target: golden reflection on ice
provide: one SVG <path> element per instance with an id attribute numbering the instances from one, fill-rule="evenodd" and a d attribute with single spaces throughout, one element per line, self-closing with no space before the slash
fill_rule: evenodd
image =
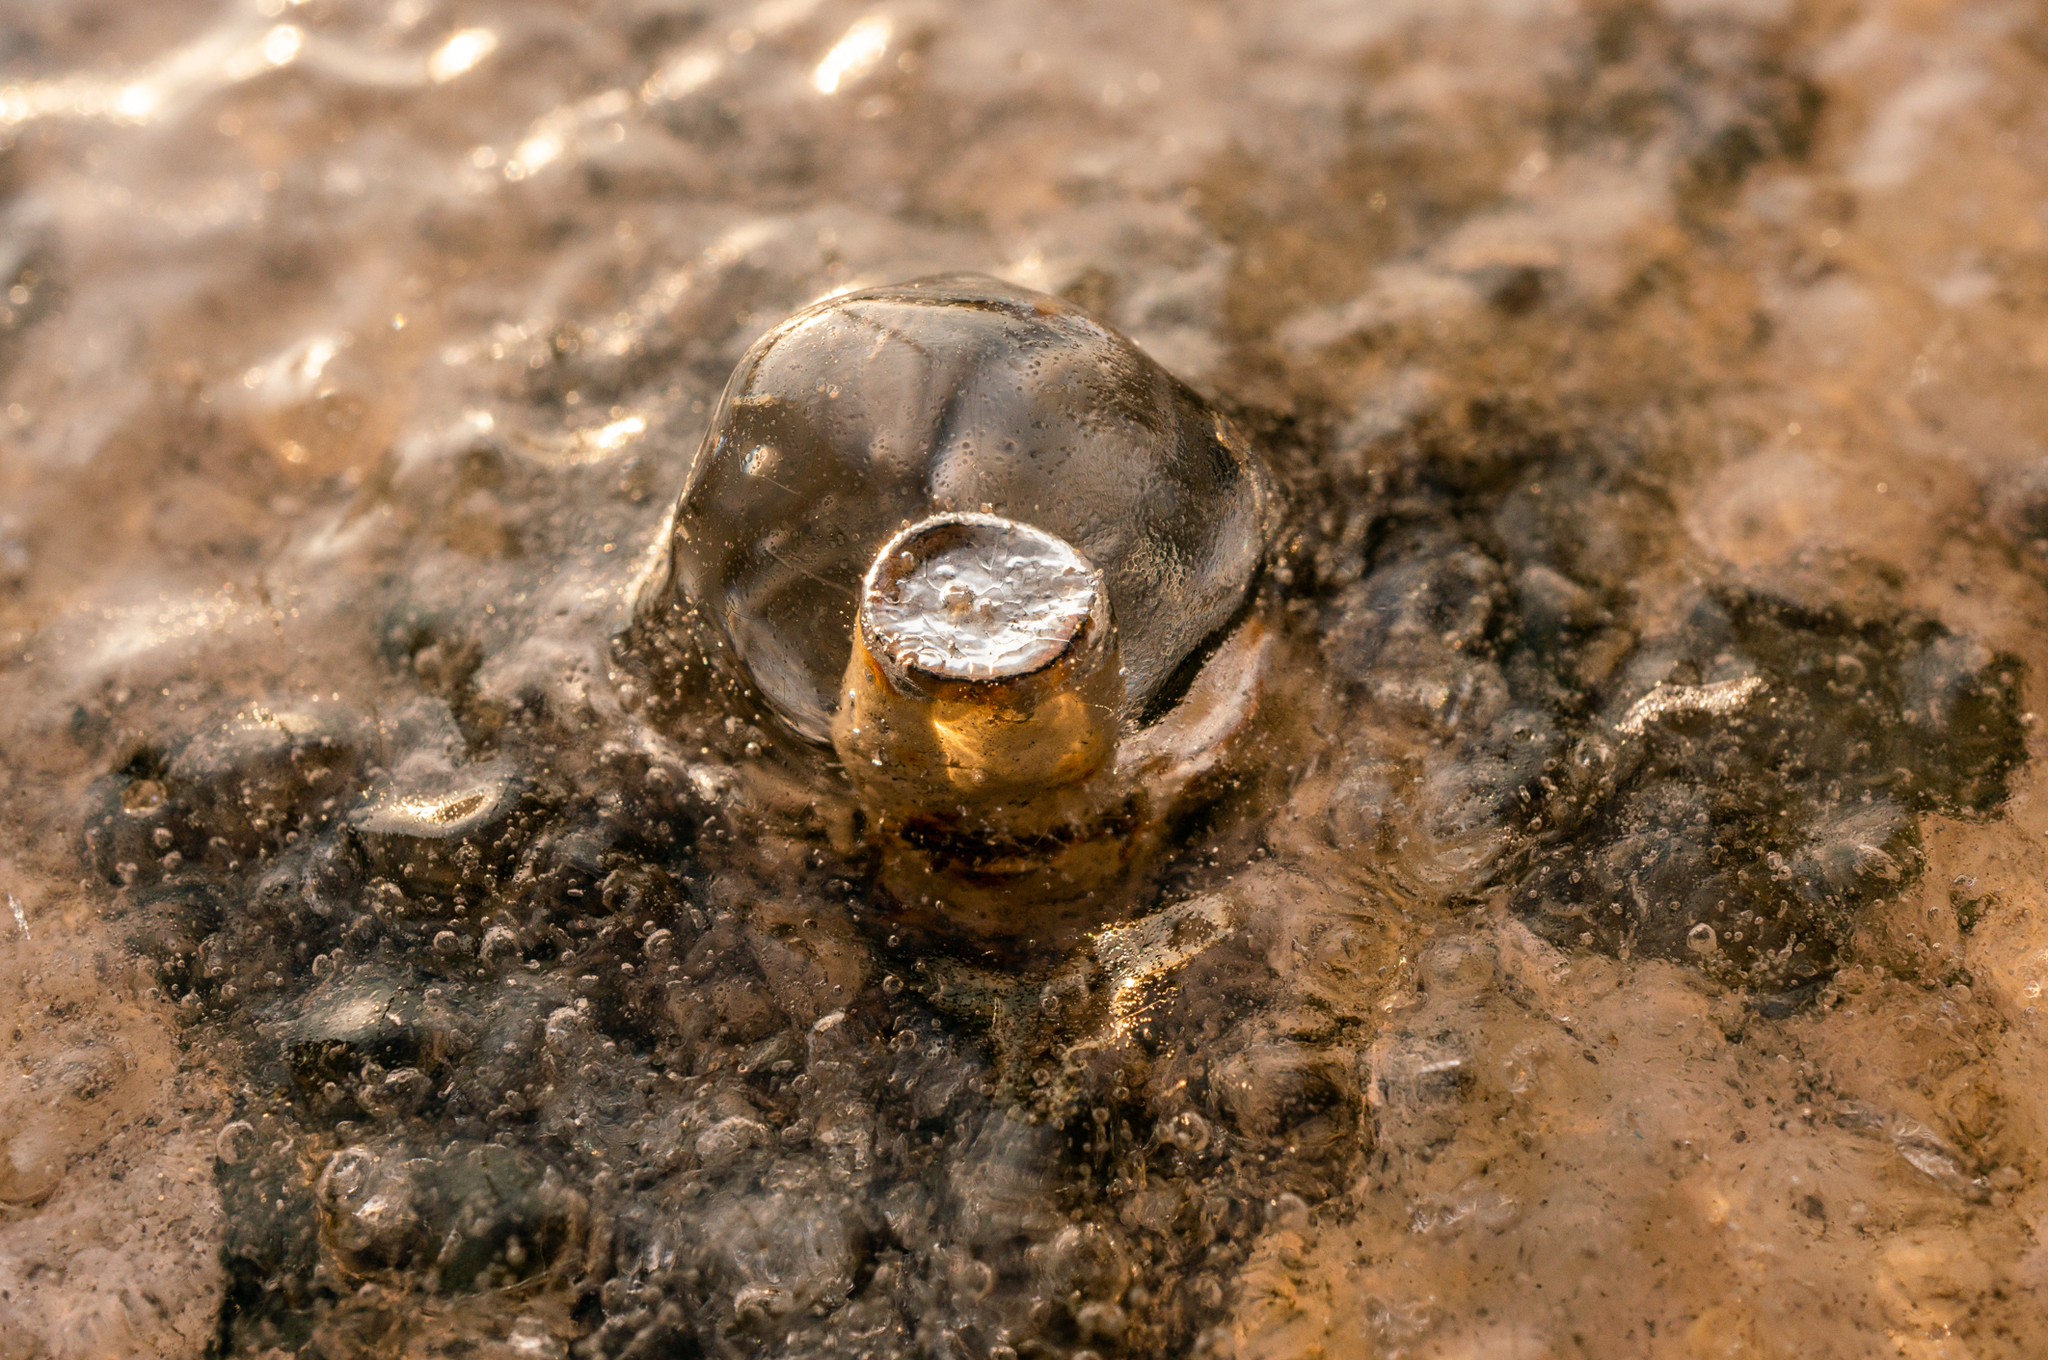
<path id="1" fill-rule="evenodd" d="M 717 77 L 724 65 L 724 55 L 716 50 L 700 48 L 685 51 L 673 58 L 642 87 L 642 99 L 649 103 L 680 99 L 700 89 Z"/>
<path id="2" fill-rule="evenodd" d="M 153 106 L 151 93 L 140 86 L 122 90 L 103 81 L 87 77 L 66 76 L 22 86 L 14 85 L 0 87 L 0 127 L 56 116 L 100 117 L 135 122 L 146 116 Z"/>
<path id="3" fill-rule="evenodd" d="M 1636 701 L 1616 725 L 1616 730 L 1626 735 L 1640 735 L 1648 724 L 1671 713 L 1695 711 L 1715 715 L 1723 715 L 1735 711 L 1766 685 L 1759 675 L 1695 686 L 1660 684 Z"/>
<path id="4" fill-rule="evenodd" d="M 452 826 L 475 814 L 492 800 L 490 793 L 484 790 L 472 790 L 458 794 L 438 797 L 414 796 L 392 798 L 383 806 L 386 814 L 437 827 Z"/>
<path id="5" fill-rule="evenodd" d="M 518 148 L 512 161 L 507 164 L 505 171 L 507 178 L 521 178 L 542 168 L 559 157 L 565 148 L 563 136 L 558 130 L 547 128 L 527 138 Z"/>
<path id="6" fill-rule="evenodd" d="M 272 401 L 297 400 L 313 394 L 327 366 L 349 342 L 349 337 L 337 334 L 311 336 L 296 342 L 265 364 L 251 367 L 244 372 L 241 381 L 244 388 Z"/>
<path id="7" fill-rule="evenodd" d="M 459 31 L 445 40 L 428 58 L 427 73 L 430 80 L 437 84 L 446 83 L 473 69 L 493 53 L 499 45 L 498 35 L 490 29 L 472 28 Z"/>
<path id="8" fill-rule="evenodd" d="M 500 40 L 491 29 L 471 28 L 452 34 L 431 53 L 387 53 L 319 37 L 294 23 L 274 23 L 246 15 L 147 64 L 140 72 L 123 77 L 70 73 L 25 83 L 0 85 L 0 128 L 55 118 L 102 120 L 122 124 L 142 124 L 172 115 L 213 92 L 292 65 L 305 65 L 356 83 L 400 88 L 450 81 L 476 67 L 496 50 Z"/>
<path id="9" fill-rule="evenodd" d="M 870 15 L 857 20 L 819 63 L 813 75 L 813 84 L 820 94 L 830 95 L 866 75 L 881 59 L 886 52 L 892 32 L 891 20 L 882 15 Z"/>
<path id="10" fill-rule="evenodd" d="M 272 66 L 283 66 L 294 60 L 302 50 L 305 39 L 303 31 L 292 25 L 280 25 L 267 32 L 259 48 L 259 54 L 265 64 Z M 248 73 L 252 75 L 259 72 L 252 70 Z"/>
<path id="11" fill-rule="evenodd" d="M 1171 906 L 1146 917 L 1101 931 L 1094 939 L 1093 954 L 1113 980 L 1109 1002 L 1111 1033 L 1123 1035 L 1163 998 L 1156 984 L 1232 932 L 1228 908 L 1221 897 L 1205 896 Z"/>
<path id="12" fill-rule="evenodd" d="M 508 448 L 541 464 L 558 467 L 589 466 L 611 458 L 641 438 L 650 426 L 647 418 L 639 414 L 619 414 L 605 424 L 560 435 L 543 436 L 517 431 L 510 432 Z M 490 412 L 476 407 L 464 411 L 464 423 L 479 434 L 491 434 L 499 423 Z"/>
<path id="13" fill-rule="evenodd" d="M 503 173 L 508 180 L 521 180 L 550 165 L 581 144 L 586 129 L 596 124 L 613 122 L 628 113 L 633 105 L 633 96 L 625 89 L 610 89 L 573 104 L 557 107 L 537 120 L 504 166 Z M 612 138 L 616 141 L 624 136 L 621 124 Z"/>
<path id="14" fill-rule="evenodd" d="M 590 461 L 616 453 L 644 433 L 647 427 L 645 417 L 631 415 L 613 421 L 592 431 L 585 431 L 579 435 L 578 444 L 595 456 Z"/>

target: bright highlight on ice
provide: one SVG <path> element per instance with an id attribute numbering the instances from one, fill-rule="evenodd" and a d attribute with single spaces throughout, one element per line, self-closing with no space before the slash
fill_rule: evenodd
<path id="1" fill-rule="evenodd" d="M 459 31 L 451 36 L 428 58 L 428 73 L 433 83 L 445 83 L 471 70 L 493 53 L 500 44 L 494 30 L 473 28 Z"/>
<path id="2" fill-rule="evenodd" d="M 870 15 L 855 22 L 819 63 L 813 75 L 814 86 L 822 94 L 830 95 L 868 73 L 886 53 L 892 30 L 891 21 L 884 16 Z"/>
<path id="3" fill-rule="evenodd" d="M 261 45 L 262 58 L 273 66 L 285 66 L 298 56 L 304 45 L 304 33 L 294 25 L 279 25 L 268 32 Z"/>

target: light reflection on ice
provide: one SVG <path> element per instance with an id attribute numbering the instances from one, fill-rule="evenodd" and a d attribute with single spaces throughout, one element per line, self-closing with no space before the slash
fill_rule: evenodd
<path id="1" fill-rule="evenodd" d="M 471 70 L 491 55 L 499 46 L 499 39 L 492 30 L 481 28 L 460 30 L 443 42 L 427 60 L 427 75 L 435 83 L 445 83 Z"/>
<path id="2" fill-rule="evenodd" d="M 637 414 L 618 417 L 599 427 L 578 431 L 561 452 L 549 461 L 564 465 L 596 463 L 614 456 L 643 435 L 649 425 L 646 418 Z"/>
<path id="3" fill-rule="evenodd" d="M 892 23 L 886 16 L 870 15 L 855 22 L 819 63 L 813 75 L 813 84 L 820 94 L 831 95 L 867 74 L 885 55 L 892 32 Z"/>
<path id="4" fill-rule="evenodd" d="M 593 126 L 621 118 L 631 110 L 634 98 L 625 89 L 611 89 L 572 104 L 559 107 L 536 121 L 505 166 L 503 172 L 507 179 L 516 180 L 526 178 L 553 163 L 578 144 Z"/>
<path id="5" fill-rule="evenodd" d="M 1766 685 L 1762 677 L 1753 675 L 1696 686 L 1660 684 L 1635 702 L 1616 725 L 1616 730 L 1628 735 L 1640 735 L 1649 723 L 1669 714 L 1681 712 L 1701 712 L 1713 715 L 1724 715 L 1737 710 Z"/>
<path id="6" fill-rule="evenodd" d="M 101 611 L 104 626 L 82 666 L 86 671 L 113 666 L 178 642 L 185 642 L 223 630 L 247 613 L 247 602 L 227 590 L 201 594 L 185 600 L 165 600 L 121 606 L 112 604 Z"/>
<path id="7" fill-rule="evenodd" d="M 700 48 L 684 51 L 673 58 L 643 86 L 642 97 L 649 104 L 682 98 L 708 85 L 723 69 L 725 59 L 722 53 L 712 49 Z"/>
<path id="8" fill-rule="evenodd" d="M 458 31 L 431 52 L 389 53 L 310 31 L 297 24 L 271 24 L 264 15 L 244 15 L 146 65 L 140 73 L 125 78 L 74 72 L 22 84 L 0 85 L 0 128 L 50 119 L 85 119 L 135 125 L 175 116 L 205 96 L 291 65 L 305 65 L 359 85 L 404 87 L 446 83 L 475 68 L 495 51 L 500 41 L 492 30 L 477 28 Z"/>

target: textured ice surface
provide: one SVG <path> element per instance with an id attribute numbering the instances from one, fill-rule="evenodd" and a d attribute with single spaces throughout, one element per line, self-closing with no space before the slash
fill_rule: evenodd
<path id="1" fill-rule="evenodd" d="M 2039 782 L 2048 608 L 2046 27 L 2022 5 L 1863 3 L 1085 5 L 234 3 L 61 1 L 0 12 L 0 1074 L 0 1355 L 1224 1357 L 2031 1360 L 2046 1353 L 2048 858 Z M 829 294 L 949 270 L 975 270 L 1083 307 L 1195 388 L 1270 454 L 1296 509 L 1269 561 L 1281 599 L 1257 762 L 1219 774 L 1107 933 L 1068 954 L 947 950 L 874 894 L 837 775 L 704 657 L 613 648 L 734 368 L 768 330 Z M 738 448 L 726 542 L 748 545 L 794 681 L 835 683 L 864 549 L 834 536 L 885 538 L 938 503 L 921 481 L 876 515 L 793 525 Z M 796 367 L 873 407 L 866 430 L 932 430 L 931 385 L 858 383 Z M 989 399 L 1027 426 L 1047 388 L 995 363 Z M 1128 503 L 1019 473 L 1113 527 Z M 1107 571 L 1112 556 L 1077 527 L 1050 525 Z M 1102 407 L 1057 400 L 1061 430 Z"/>

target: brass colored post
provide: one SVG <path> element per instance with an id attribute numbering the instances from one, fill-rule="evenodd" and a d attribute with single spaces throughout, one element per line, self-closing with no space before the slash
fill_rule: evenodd
<path id="1" fill-rule="evenodd" d="M 915 894 L 932 872 L 946 872 L 957 905 L 962 880 L 990 891 L 989 907 L 1077 895 L 1110 866 L 1093 864 L 1106 853 L 1120 864 L 1124 850 L 1090 843 L 1105 810 L 1094 778 L 1113 762 L 1123 687 L 1107 591 L 1100 572 L 1068 543 L 1039 529 L 993 515 L 954 513 L 926 518 L 895 535 L 875 557 L 859 594 L 854 643 L 833 728 L 834 743 L 867 813 L 892 849 L 884 873 Z"/>

